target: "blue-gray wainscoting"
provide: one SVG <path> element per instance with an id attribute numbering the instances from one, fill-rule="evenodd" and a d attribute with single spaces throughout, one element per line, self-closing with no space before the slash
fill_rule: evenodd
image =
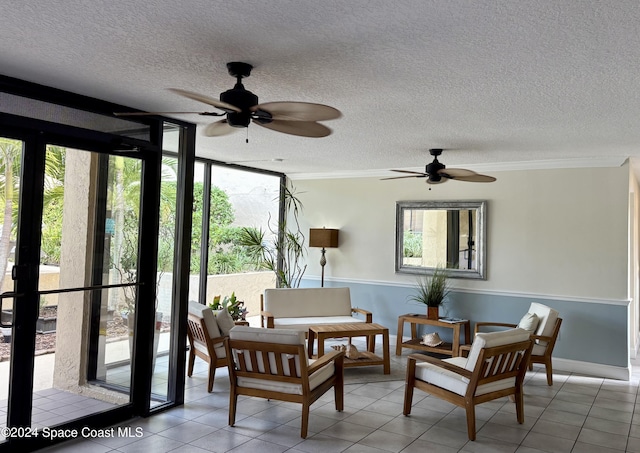
<path id="1" fill-rule="evenodd" d="M 526 312 L 531 302 L 538 302 L 549 306 L 559 311 L 563 321 L 553 360 L 554 369 L 625 380 L 630 378 L 628 326 L 628 300 L 597 300 L 510 293 L 453 290 L 441 315 L 470 319 L 472 332 L 476 321 L 488 321 L 517 323 Z M 391 337 L 397 335 L 397 317 L 406 313 L 426 313 L 426 307 L 408 301 L 414 290 L 411 285 L 402 285 L 333 279 L 325 282 L 325 286 L 332 287 L 348 286 L 351 291 L 352 306 L 372 311 L 374 321 L 389 328 Z M 420 325 L 423 333 L 437 331 L 443 340 L 451 341 L 451 329 L 438 329 Z M 319 280 L 306 277 L 300 287 L 319 287 Z M 405 337 L 409 330 L 405 325 Z"/>

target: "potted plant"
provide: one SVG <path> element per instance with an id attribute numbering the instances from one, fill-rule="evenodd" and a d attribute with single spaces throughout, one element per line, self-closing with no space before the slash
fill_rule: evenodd
<path id="1" fill-rule="evenodd" d="M 210 305 L 210 308 L 214 310 L 219 310 L 226 309 L 229 313 L 234 321 L 246 321 L 246 316 L 248 312 L 244 306 L 244 302 L 236 299 L 235 292 L 232 292 L 231 296 L 226 296 L 221 300 L 221 296 L 215 296 L 213 301 Z"/>
<path id="2" fill-rule="evenodd" d="M 423 278 L 419 280 L 417 284 L 416 293 L 410 296 L 410 300 L 423 304 L 427 306 L 427 315 L 428 319 L 439 319 L 439 308 L 444 302 L 449 292 L 448 274 L 445 268 L 437 266 L 431 275 L 425 274 Z"/>

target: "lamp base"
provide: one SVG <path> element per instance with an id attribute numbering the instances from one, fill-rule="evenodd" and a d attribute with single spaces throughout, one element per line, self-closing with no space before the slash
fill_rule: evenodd
<path id="1" fill-rule="evenodd" d="M 326 259 L 325 255 L 326 251 L 324 247 L 323 247 L 321 251 L 322 255 L 321 256 L 320 262 L 321 268 L 321 287 L 325 286 L 324 285 L 324 268 L 327 262 Z"/>

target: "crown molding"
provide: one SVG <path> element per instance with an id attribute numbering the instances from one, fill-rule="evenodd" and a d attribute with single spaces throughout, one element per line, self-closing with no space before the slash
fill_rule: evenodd
<path id="1" fill-rule="evenodd" d="M 521 171 L 528 170 L 568 169 L 577 168 L 596 168 L 619 167 L 623 165 L 627 161 L 627 157 L 621 156 L 603 156 L 591 158 L 561 159 L 548 160 L 526 161 L 493 163 L 473 164 L 456 164 L 455 168 L 464 168 L 479 172 Z M 288 179 L 295 180 L 336 179 L 361 178 L 380 178 L 384 177 L 397 176 L 397 174 L 389 170 L 375 169 L 371 170 L 326 172 L 318 173 L 295 173 L 287 174 Z M 424 165 L 420 167 L 401 168 L 404 170 L 421 172 L 424 171 Z"/>

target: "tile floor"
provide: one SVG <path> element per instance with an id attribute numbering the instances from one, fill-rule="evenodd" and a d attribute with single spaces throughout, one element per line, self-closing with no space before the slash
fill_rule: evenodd
<path id="1" fill-rule="evenodd" d="M 256 452 L 372 452 L 439 452 L 508 452 L 527 453 L 550 452 L 640 452 L 640 406 L 638 399 L 638 384 L 640 380 L 640 360 L 634 366 L 633 379 L 629 382 L 556 372 L 552 388 L 547 386 L 543 368 L 537 367 L 527 375 L 525 391 L 525 424 L 516 423 L 514 405 L 506 399 L 486 403 L 477 408 L 477 441 L 468 442 L 464 410 L 416 390 L 411 417 L 402 416 L 403 384 L 396 371 L 391 380 L 363 383 L 348 382 L 345 387 L 345 411 L 335 412 L 332 391 L 312 406 L 308 438 L 299 438 L 299 405 L 245 397 L 239 402 L 236 427 L 228 427 L 228 383 L 226 369 L 218 369 L 213 394 L 206 393 L 206 367 L 200 362 L 197 374 L 187 380 L 185 405 L 146 419 L 137 419 L 120 426 L 142 429 L 142 437 L 119 437 L 71 441 L 42 451 L 71 453 L 134 452 Z M 392 367 L 404 367 L 406 352 L 403 357 L 393 357 Z M 371 368 L 377 379 L 384 379 L 380 371 Z M 346 376 L 356 369 L 346 370 Z"/>

